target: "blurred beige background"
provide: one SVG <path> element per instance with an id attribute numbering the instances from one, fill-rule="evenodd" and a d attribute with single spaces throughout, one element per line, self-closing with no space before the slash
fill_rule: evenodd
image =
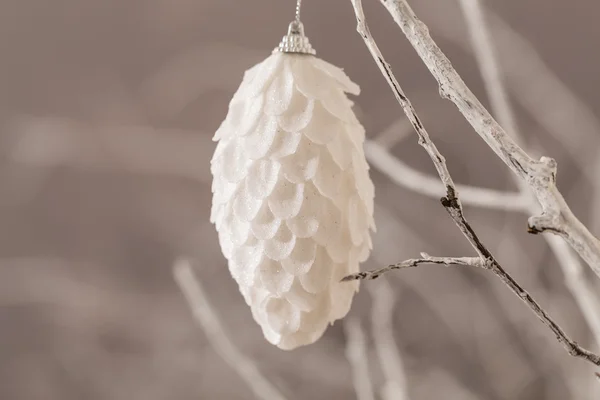
<path id="1" fill-rule="evenodd" d="M 244 70 L 266 57 L 281 38 L 293 16 L 294 1 L 174 0 L 5 0 L 0 2 L 0 367 L 0 400 L 254 399 L 249 387 L 220 357 L 198 325 L 173 278 L 171 265 L 181 256 L 189 257 L 230 339 L 288 399 L 356 399 L 351 368 L 345 353 L 347 333 L 338 321 L 316 345 L 285 353 L 266 343 L 230 276 L 208 216 L 211 202 L 209 161 L 215 144 L 210 139 L 223 118 Z M 386 278 L 397 301 L 393 316 L 394 337 L 404 364 L 409 399 L 600 399 L 600 386 L 587 364 L 569 357 L 543 325 L 490 274 L 480 271 L 436 266 L 393 273 Z M 529 74 L 547 73 L 518 55 L 519 44 L 503 35 L 503 65 L 511 72 L 511 92 L 521 130 L 534 154 L 552 155 L 559 161 L 559 185 L 577 215 L 599 234 L 600 222 L 593 170 L 600 139 L 595 119 L 600 116 L 599 3 L 587 0 L 506 0 L 485 2 L 493 12 L 534 46 L 545 65 L 590 109 L 554 109 L 560 96 L 547 82 L 529 87 Z M 384 9 L 374 0 L 363 0 L 371 30 L 459 183 L 515 191 L 506 169 L 449 103 L 439 98 L 437 85 Z M 467 206 L 470 221 L 502 263 L 579 343 L 598 351 L 590 330 L 564 282 L 564 276 L 543 238 L 525 233 L 526 215 Z M 404 117 L 355 29 L 354 15 L 349 0 L 304 0 L 302 21 L 320 57 L 341 67 L 363 88 L 356 110 L 372 139 Z M 469 255 L 471 250 L 436 200 L 403 189 L 374 168 L 378 228 L 373 256 L 362 268 L 369 269 L 427 252 L 438 255 Z M 486 105 L 485 93 L 456 0 L 412 0 L 415 9 L 463 77 Z M 385 282 L 367 282 L 356 299 L 350 316 L 362 322 L 374 387 L 378 390 L 385 384 L 371 332 L 372 296 Z M 392 154 L 421 172 L 435 173 L 429 160 L 412 135 L 391 147 Z M 545 124 L 530 115 L 532 106 L 545 111 Z M 548 126 L 568 126 L 557 136 L 549 133 Z"/>

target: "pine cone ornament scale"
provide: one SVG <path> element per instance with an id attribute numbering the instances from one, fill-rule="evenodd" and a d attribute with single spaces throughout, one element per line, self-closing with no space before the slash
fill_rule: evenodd
<path id="1" fill-rule="evenodd" d="M 218 143 L 211 165 L 213 177 L 213 206 L 210 219 L 216 226 L 222 251 L 228 262 L 230 271 L 267 340 L 282 349 L 291 349 L 314 342 L 322 336 L 329 323 L 346 316 L 359 282 L 339 282 L 343 276 L 358 272 L 360 263 L 366 260 L 372 247 L 370 231 L 374 230 L 373 209 L 374 190 L 363 151 L 364 130 L 352 112 L 352 103 L 344 93 L 357 95 L 360 89 L 338 68 L 312 55 L 276 52 L 265 60 L 247 71 L 229 106 L 227 117 L 213 137 Z"/>

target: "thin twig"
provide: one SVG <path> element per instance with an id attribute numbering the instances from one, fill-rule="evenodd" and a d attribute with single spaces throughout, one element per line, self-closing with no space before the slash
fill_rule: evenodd
<path id="1" fill-rule="evenodd" d="M 203 329 L 210 343 L 217 352 L 230 367 L 235 370 L 251 389 L 257 398 L 265 400 L 285 400 L 285 398 L 274 385 L 269 382 L 261 373 L 255 363 L 240 352 L 230 339 L 209 302 L 201 285 L 194 275 L 189 261 L 185 259 L 179 259 L 173 267 L 174 276 L 190 307 L 196 320 Z"/>
<path id="2" fill-rule="evenodd" d="M 363 38 L 373 57 L 405 113 L 415 129 L 419 137 L 419 142 L 425 149 L 430 156 L 442 181 L 447 189 L 447 195 L 441 199 L 442 204 L 450 215 L 465 237 L 469 241 L 481 260 L 478 266 L 482 266 L 491 271 L 520 298 L 555 335 L 557 339 L 572 356 L 581 358 L 600 366 L 600 356 L 593 353 L 581 347 L 566 335 L 557 323 L 553 321 L 539 305 L 501 266 L 481 241 L 465 218 L 456 189 L 446 165 L 445 160 L 434 145 L 411 104 L 398 83 L 389 65 L 384 59 L 369 31 L 365 21 L 361 0 L 352 0 L 357 20 L 357 30 Z M 356 276 L 354 278 L 363 279 L 376 274 L 361 276 Z M 413 29 L 427 30 L 423 25 L 416 28 L 413 24 Z M 411 22 L 415 24 L 423 24 L 415 19 Z M 513 141 L 509 138 L 505 137 L 500 141 Z M 400 4 L 395 0 L 393 4 Z M 431 257 L 422 257 L 426 259 Z"/>
<path id="3" fill-rule="evenodd" d="M 402 269 L 413 268 L 423 264 L 435 264 L 449 266 L 453 265 L 475 267 L 484 267 L 482 260 L 478 257 L 462 257 L 458 258 L 454 257 L 434 257 L 430 256 L 425 253 L 421 253 L 422 258 L 410 259 L 379 269 L 369 271 L 365 271 L 349 275 L 343 278 L 342 282 L 357 280 L 372 280 L 377 278 L 383 274 L 393 270 Z"/>
<path id="4" fill-rule="evenodd" d="M 346 336 L 346 355 L 352 370 L 353 377 L 352 381 L 355 389 L 357 400 L 375 400 L 373 386 L 370 376 L 366 345 L 366 338 L 359 319 L 351 317 L 344 319 L 344 329 Z"/>
<path id="5" fill-rule="evenodd" d="M 437 178 L 414 169 L 393 155 L 381 145 L 374 141 L 365 141 L 365 154 L 370 164 L 389 177 L 392 181 L 417 193 L 437 199 L 445 193 L 445 187 Z M 527 197 L 519 193 L 510 192 L 457 184 L 457 189 L 461 194 L 461 199 L 465 205 L 508 211 L 523 211 L 528 201 Z"/>
<path id="6" fill-rule="evenodd" d="M 371 319 L 372 325 L 372 333 L 374 340 L 374 345 L 384 377 L 386 381 L 381 391 L 383 400 L 408 400 L 408 394 L 407 381 L 403 362 L 400 354 L 400 350 L 395 341 L 393 331 L 393 325 L 394 305 L 395 301 L 394 292 L 386 280 L 382 280 L 378 286 L 369 285 L 369 291 L 373 300 L 372 305 Z"/>
<path id="7" fill-rule="evenodd" d="M 539 162 L 530 157 L 504 130 L 492 117 L 470 90 L 452 66 L 450 62 L 430 36 L 427 26 L 416 17 L 406 0 L 380 0 L 395 20 L 439 84 L 442 96 L 454 102 L 463 115 L 487 144 L 514 173 L 527 183 L 542 207 L 541 215 L 529 217 L 529 232 L 534 233 L 549 232 L 561 235 L 579 254 L 589 265 L 596 274 L 600 277 L 600 242 L 573 214 L 556 185 L 556 163 L 552 158 L 542 157 Z"/>

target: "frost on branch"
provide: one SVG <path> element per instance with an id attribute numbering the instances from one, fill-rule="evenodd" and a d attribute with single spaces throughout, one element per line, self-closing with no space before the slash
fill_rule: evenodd
<path id="1" fill-rule="evenodd" d="M 267 340 L 283 349 L 291 349 L 314 342 L 322 335 L 328 324 L 346 315 L 359 284 L 340 284 L 340 278 L 359 271 L 359 263 L 366 260 L 372 247 L 370 230 L 374 229 L 373 210 L 374 187 L 370 179 L 363 150 L 364 130 L 354 115 L 345 93 L 358 94 L 359 89 L 340 69 L 312 56 L 276 53 L 246 72 L 242 84 L 231 101 L 228 114 L 213 138 L 219 142 L 212 161 L 213 185 L 213 207 L 210 220 L 216 225 L 222 250 L 228 261 L 230 271 Z"/>

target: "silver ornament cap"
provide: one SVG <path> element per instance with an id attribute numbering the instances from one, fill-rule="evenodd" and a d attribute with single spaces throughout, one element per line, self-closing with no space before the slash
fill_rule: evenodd
<path id="1" fill-rule="evenodd" d="M 278 47 L 274 49 L 273 53 L 279 52 L 288 53 L 315 55 L 316 51 L 312 47 L 307 37 L 305 36 L 303 24 L 299 20 L 295 20 L 289 25 L 287 34 L 282 39 Z"/>

